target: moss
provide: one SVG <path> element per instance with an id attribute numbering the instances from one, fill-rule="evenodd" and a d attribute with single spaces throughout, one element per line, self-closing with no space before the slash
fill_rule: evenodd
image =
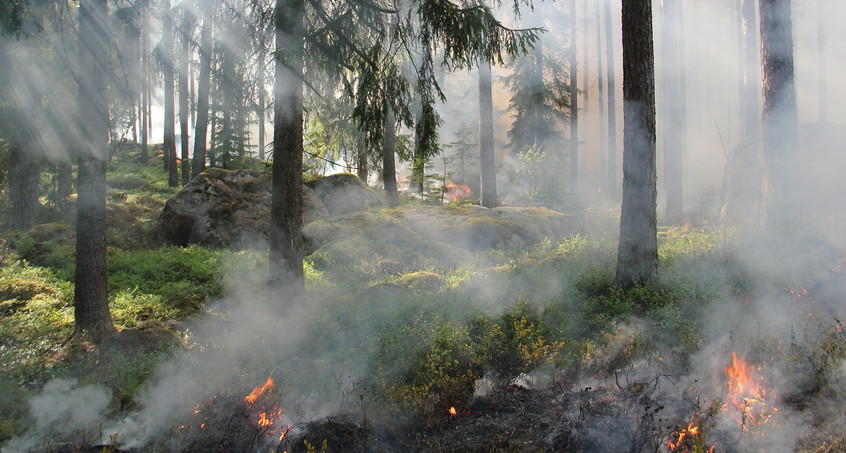
<path id="1" fill-rule="evenodd" d="M 406 286 L 413 291 L 436 291 L 442 285 L 442 278 L 437 274 L 427 271 L 419 271 L 404 275 L 399 279 L 399 283 Z"/>
<path id="2" fill-rule="evenodd" d="M 41 281 L 17 278 L 0 279 L 0 301 L 5 301 L 15 299 L 22 301 L 27 301 L 32 300 L 35 296 L 43 294 L 51 296 L 56 296 L 56 291 L 49 285 Z"/>

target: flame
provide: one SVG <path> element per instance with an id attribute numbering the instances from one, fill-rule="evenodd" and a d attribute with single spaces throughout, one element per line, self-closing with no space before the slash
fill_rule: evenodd
<path id="1" fill-rule="evenodd" d="M 698 425 L 694 421 L 690 421 L 687 426 L 675 432 L 676 440 L 670 439 L 667 444 L 668 450 L 672 452 L 682 452 L 705 451 L 708 453 L 713 453 L 716 446 L 711 446 L 708 450 L 704 450 L 704 446 L 701 445 L 703 433 Z"/>
<path id="2" fill-rule="evenodd" d="M 258 399 L 264 392 L 272 389 L 275 387 L 275 383 L 272 377 L 272 373 L 268 377 L 264 384 L 259 385 L 252 390 L 249 395 L 244 398 L 247 403 L 251 405 L 255 403 Z"/>
<path id="3" fill-rule="evenodd" d="M 447 181 L 444 188 L 445 189 L 444 194 L 449 200 L 451 202 L 455 202 L 465 198 L 469 197 L 471 192 L 471 188 L 465 184 L 456 184 L 451 181 Z"/>
<path id="4" fill-rule="evenodd" d="M 767 391 L 763 384 L 763 377 L 757 374 L 762 370 L 760 366 L 756 368 L 749 365 L 742 356 L 738 356 L 736 352 L 732 352 L 732 364 L 724 368 L 728 381 L 728 402 L 723 406 L 722 410 L 727 412 L 729 404 L 740 412 L 739 418 L 735 418 L 745 430 L 749 427 L 764 422 L 773 416 L 778 409 L 769 407 L 766 401 Z"/>
<path id="5" fill-rule="evenodd" d="M 455 416 L 457 415 L 457 409 L 454 407 L 450 407 L 448 410 L 449 415 L 454 417 Z"/>
<path id="6" fill-rule="evenodd" d="M 283 411 L 275 402 L 269 410 L 263 405 L 258 409 L 253 412 L 252 417 L 256 426 L 260 429 L 266 429 L 265 436 L 278 435 L 280 442 L 284 439 L 290 427 L 283 422 Z M 271 373 L 263 384 L 257 386 L 243 399 L 251 408 L 263 394 L 268 393 L 276 386 Z"/>

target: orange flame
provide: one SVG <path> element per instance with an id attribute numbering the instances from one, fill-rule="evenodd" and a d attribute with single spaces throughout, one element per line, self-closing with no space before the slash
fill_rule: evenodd
<path id="1" fill-rule="evenodd" d="M 456 184 L 451 181 L 447 181 L 445 185 L 445 190 L 444 195 L 448 198 L 450 202 L 455 202 L 465 198 L 469 197 L 471 192 L 471 188 L 465 184 Z"/>
<path id="2" fill-rule="evenodd" d="M 449 415 L 452 416 L 456 416 L 457 414 L 457 409 L 454 407 L 450 407 L 448 410 Z"/>
<path id="3" fill-rule="evenodd" d="M 275 386 L 275 384 L 271 374 L 267 379 L 264 384 L 259 385 L 252 390 L 249 395 L 244 398 L 247 403 L 251 405 L 255 403 L 260 396 L 266 391 L 273 389 Z"/>
<path id="4" fill-rule="evenodd" d="M 743 357 L 739 357 L 736 352 L 732 352 L 732 364 L 724 368 L 728 381 L 728 394 L 729 402 L 723 406 L 723 411 L 727 411 L 729 403 L 740 412 L 740 418 L 735 418 L 745 430 L 750 426 L 758 424 L 768 419 L 774 415 L 777 409 L 768 407 L 766 401 L 767 393 L 763 383 L 763 377 L 756 374 L 761 371 L 761 367 L 754 368 L 748 364 Z"/>

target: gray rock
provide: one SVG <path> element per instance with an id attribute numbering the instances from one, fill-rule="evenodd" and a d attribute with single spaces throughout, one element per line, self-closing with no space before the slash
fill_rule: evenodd
<path id="1" fill-rule="evenodd" d="M 348 173 L 340 173 L 323 177 L 307 183 L 324 204 L 330 216 L 336 216 L 361 210 L 369 206 L 379 206 L 383 204 L 381 197 L 375 192 L 367 187 L 358 176 Z"/>
<path id="2" fill-rule="evenodd" d="M 198 244 L 219 247 L 241 247 L 266 240 L 269 225 L 271 198 L 271 177 L 268 172 L 239 170 L 235 171 L 212 168 L 199 175 L 167 201 L 158 221 L 158 233 L 162 239 L 176 245 Z M 304 224 L 329 215 L 322 202 L 309 187 L 303 185 L 304 207 Z"/>

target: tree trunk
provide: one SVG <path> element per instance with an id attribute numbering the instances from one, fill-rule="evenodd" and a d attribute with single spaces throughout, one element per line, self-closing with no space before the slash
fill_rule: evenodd
<path id="1" fill-rule="evenodd" d="M 577 44 L 576 21 L 576 0 L 569 0 L 570 20 L 569 76 L 570 102 L 570 116 L 569 120 L 570 142 L 570 185 L 571 191 L 576 192 L 578 185 L 578 142 L 579 138 L 578 129 L 578 92 L 577 77 L 578 73 L 577 64 Z"/>
<path id="2" fill-rule="evenodd" d="M 758 89 L 761 78 L 760 69 L 760 48 L 758 44 L 758 36 L 756 14 L 756 0 L 740 0 L 741 26 L 742 30 L 741 43 L 742 53 L 740 65 L 742 81 L 740 97 L 741 133 L 743 137 L 757 136 L 761 130 L 761 104 Z"/>
<path id="3" fill-rule="evenodd" d="M 680 36 L 682 32 L 681 0 L 662 0 L 662 32 L 663 75 L 662 80 L 664 87 L 662 99 L 664 100 L 663 130 L 664 172 L 667 195 L 665 215 L 667 224 L 674 224 L 683 220 L 683 184 L 684 162 L 684 109 L 682 92 L 681 75 L 684 70 L 682 65 Z"/>
<path id="4" fill-rule="evenodd" d="M 605 7 L 606 54 L 607 108 L 608 143 L 607 154 L 607 180 L 609 192 L 612 196 L 616 196 L 619 192 L 616 181 L 617 171 L 617 167 L 616 146 L 617 142 L 616 111 L 615 65 L 613 28 L 611 12 L 611 0 L 605 0 Z"/>
<path id="5" fill-rule="evenodd" d="M 208 128 L 209 122 L 209 103 L 211 66 L 213 15 L 213 2 L 207 2 L 203 11 L 203 21 L 200 46 L 200 68 L 198 85 L 195 131 L 195 138 L 192 165 L 192 177 L 196 177 L 205 170 Z"/>
<path id="6" fill-rule="evenodd" d="M 70 156 L 67 156 L 58 163 L 57 188 L 57 202 L 60 210 L 65 211 L 68 206 L 68 198 L 71 194 L 73 190 L 72 186 L 73 174 L 73 170 Z"/>
<path id="7" fill-rule="evenodd" d="M 596 5 L 597 61 L 597 77 L 598 95 L 599 125 L 600 146 L 599 150 L 600 154 L 600 170 L 599 168 L 600 190 L 604 187 L 606 191 L 610 191 L 611 186 L 607 178 L 607 116 L 605 111 L 607 104 L 605 93 L 605 69 L 602 46 L 602 36 L 601 3 L 597 1 Z"/>
<path id="8" fill-rule="evenodd" d="M 479 125 L 480 141 L 480 154 L 481 206 L 491 208 L 498 206 L 496 182 L 496 168 L 493 132 L 492 79 L 490 61 L 480 61 L 479 70 L 479 95 L 480 121 Z"/>
<path id="9" fill-rule="evenodd" d="M 265 71 L 264 56 L 260 54 L 259 59 L 258 73 L 259 71 L 257 95 L 258 99 L 257 105 L 258 129 L 258 159 L 263 161 L 265 158 L 265 137 L 266 133 L 265 129 L 266 97 L 265 80 L 266 82 Z M 266 49 L 266 44 L 262 43 L 261 48 Z"/>
<path id="10" fill-rule="evenodd" d="M 826 21 L 824 7 L 823 8 L 824 0 L 817 0 L 817 16 L 818 60 L 818 75 L 819 97 L 819 121 L 824 122 L 828 122 L 828 93 L 826 79 L 826 44 L 825 40 L 826 32 Z"/>
<path id="11" fill-rule="evenodd" d="M 106 0 L 81 0 L 79 14 L 80 66 L 78 97 L 81 139 L 79 150 L 77 225 L 74 305 L 75 329 L 78 333 L 85 331 L 100 339 L 114 331 L 108 303 L 106 247 L 106 180 L 107 142 L 109 134 L 109 118 L 106 80 L 108 72 L 109 38 Z"/>
<path id="12" fill-rule="evenodd" d="M 581 112 L 580 125 L 585 133 L 582 140 L 587 141 L 588 132 L 588 125 L 589 117 L 588 113 L 589 101 L 589 88 L 590 84 L 589 77 L 589 41 L 588 36 L 589 28 L 588 5 L 588 0 L 584 0 L 583 5 L 583 37 L 582 41 L 583 65 L 582 82 L 583 96 L 581 104 Z"/>
<path id="13" fill-rule="evenodd" d="M 357 146 L 357 173 L 360 179 L 366 184 L 368 179 L 367 145 L 366 134 L 360 131 Z"/>
<path id="14" fill-rule="evenodd" d="M 625 0 L 623 4 L 622 18 L 623 46 L 624 132 L 623 193 L 619 242 L 615 281 L 620 286 L 627 287 L 637 284 L 648 284 L 656 277 L 658 265 L 656 207 L 657 192 L 656 179 L 656 140 L 653 37 L 651 0 Z"/>
<path id="15" fill-rule="evenodd" d="M 284 289 L 288 298 L 297 298 L 305 293 L 303 263 L 304 246 L 302 237 L 303 217 L 302 169 L 303 151 L 303 63 L 305 27 L 304 22 L 305 11 L 304 0 L 276 0 L 276 42 L 277 54 L 275 66 L 274 115 L 274 157 L 272 173 L 272 191 L 270 237 L 269 285 L 272 289 Z M 284 62 L 280 54 L 285 56 Z"/>
<path id="16" fill-rule="evenodd" d="M 163 0 L 162 7 L 163 24 L 161 46 L 163 63 L 164 97 L 163 140 L 163 147 L 164 167 L 168 174 L 168 183 L 170 187 L 178 187 L 178 181 L 176 158 L 175 127 L 174 82 L 174 28 L 170 0 Z"/>
<path id="17" fill-rule="evenodd" d="M 149 69 L 150 43 L 150 39 L 149 2 L 145 2 L 143 6 L 142 33 L 142 62 L 143 68 L 141 100 L 141 107 L 143 112 L 141 116 L 141 148 L 140 159 L 143 164 L 147 163 L 149 159 L 148 141 L 149 137 L 149 132 L 148 128 L 149 120 L 150 78 Z"/>
<path id="18" fill-rule="evenodd" d="M 389 106 L 386 116 L 384 131 L 383 156 L 383 180 L 385 192 L 386 204 L 390 207 L 396 207 L 399 203 L 396 177 L 395 160 L 395 152 L 396 140 L 395 131 L 396 121 L 393 110 Z"/>
<path id="19" fill-rule="evenodd" d="M 9 148 L 10 158 L 8 173 L 10 213 L 10 226 L 14 229 L 29 229 L 36 225 L 38 220 L 39 202 L 40 163 L 37 157 L 31 150 L 25 149 L 21 144 L 11 144 Z"/>
<path id="20" fill-rule="evenodd" d="M 179 119 L 181 139 L 181 181 L 183 187 L 190 182 L 191 165 L 189 159 L 189 138 L 188 134 L 189 104 L 189 60 L 191 55 L 190 38 L 191 35 L 189 14 L 186 10 L 180 29 L 181 53 L 179 60 Z"/>
<path id="21" fill-rule="evenodd" d="M 767 191 L 765 223 L 768 228 L 789 229 L 794 223 L 794 218 L 798 202 L 795 172 L 799 162 L 798 156 L 796 94 L 795 90 L 791 9 L 791 0 L 760 0 L 760 9 L 763 77 L 763 117 L 764 157 L 767 181 Z"/>

